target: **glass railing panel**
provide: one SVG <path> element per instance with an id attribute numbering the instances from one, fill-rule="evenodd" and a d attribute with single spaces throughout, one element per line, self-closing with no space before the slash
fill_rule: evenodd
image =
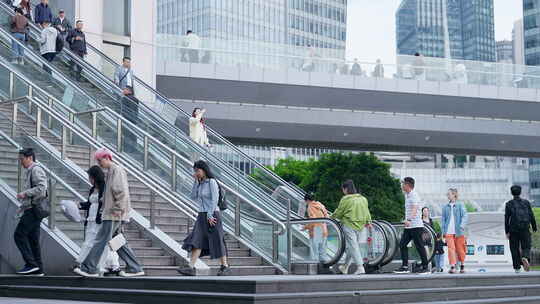
<path id="1" fill-rule="evenodd" d="M 298 221 L 292 222 L 291 229 L 295 233 L 292 240 L 292 252 L 291 263 L 321 263 L 325 264 L 338 261 L 343 252 L 345 244 L 341 236 L 341 230 L 339 226 L 336 222 L 325 219 L 316 220 L 315 219 L 298 222 Z M 304 241 L 306 238 L 309 242 Z"/>
<path id="2" fill-rule="evenodd" d="M 33 148 L 36 154 L 36 160 L 45 168 L 49 182 L 48 194 L 51 202 L 51 210 L 54 210 L 47 219 L 48 226 L 57 228 L 65 234 L 71 240 L 80 245 L 84 238 L 84 229 L 83 224 L 70 221 L 64 215 L 61 209 L 61 202 L 64 200 L 79 202 L 85 198 L 80 193 L 90 187 L 77 178 L 77 176 L 67 169 L 58 158 L 52 156 L 51 151 L 46 148 L 34 137 L 25 129 L 15 123 L 15 135 L 0 139 L 0 147 L 3 158 L 11 162 L 2 165 L 2 170 L 0 170 L 0 178 L 6 181 L 17 193 L 18 159 L 18 151 L 20 147 Z M 8 126 L 8 128 L 2 127 L 0 128 L 5 134 L 9 134 L 6 129 L 11 129 L 14 124 L 10 117 L 0 113 L 1 126 Z M 24 176 L 24 169 L 21 169 L 22 176 Z M 19 115 L 23 115 L 19 111 Z M 0 138 L 3 137 L 0 133 Z"/>
<path id="3" fill-rule="evenodd" d="M 425 227 L 422 236 L 424 243 L 424 247 L 426 251 L 428 260 L 431 260 L 434 254 L 434 233 L 432 229 L 428 227 Z M 421 261 L 420 256 L 414 245 L 412 240 L 408 245 L 409 260 L 415 260 L 419 262 Z M 399 245 L 404 229 L 403 224 L 394 224 L 397 233 L 398 239 L 398 243 Z M 401 253 L 398 247 L 394 259 L 401 259 Z"/>
<path id="4" fill-rule="evenodd" d="M 0 94 L 6 98 L 10 98 L 10 71 L 5 67 L 1 65 L 0 66 Z"/>

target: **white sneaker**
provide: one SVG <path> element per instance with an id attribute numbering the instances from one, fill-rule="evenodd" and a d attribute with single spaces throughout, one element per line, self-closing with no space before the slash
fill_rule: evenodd
<path id="1" fill-rule="evenodd" d="M 523 268 L 525 272 L 529 272 L 530 270 L 530 264 L 528 259 L 524 257 L 523 256 L 522 261 Z"/>
<path id="2" fill-rule="evenodd" d="M 99 277 L 99 273 L 93 274 L 91 274 L 81 270 L 80 268 L 76 268 L 72 271 L 75 273 L 81 276 L 86 277 Z"/>
<path id="3" fill-rule="evenodd" d="M 516 273 L 518 274 L 521 273 L 521 269 L 516 269 L 515 272 Z"/>
<path id="4" fill-rule="evenodd" d="M 339 266 L 338 267 L 338 268 L 342 274 L 348 274 L 348 270 L 350 265 L 341 265 Z"/>
<path id="5" fill-rule="evenodd" d="M 365 270 L 364 267 L 360 266 L 361 267 L 358 267 L 356 271 L 352 274 L 354 275 L 358 275 L 365 274 Z"/>
<path id="6" fill-rule="evenodd" d="M 124 272 L 126 271 L 120 271 L 118 275 L 122 277 L 133 277 L 144 276 L 146 272 L 142 271 L 134 273 Z"/>

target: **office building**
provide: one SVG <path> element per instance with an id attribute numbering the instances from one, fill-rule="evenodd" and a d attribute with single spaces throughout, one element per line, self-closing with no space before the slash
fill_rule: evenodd
<path id="1" fill-rule="evenodd" d="M 525 63 L 524 45 L 525 45 L 524 35 L 523 22 L 523 18 L 514 22 L 514 26 L 512 32 L 513 54 L 513 63 L 517 65 L 524 65 Z"/>
<path id="2" fill-rule="evenodd" d="M 506 63 L 513 64 L 513 41 L 503 40 L 502 41 L 498 41 L 496 42 L 496 46 L 497 62 L 502 63 Z"/>
<path id="3" fill-rule="evenodd" d="M 540 65 L 540 32 L 539 28 L 540 8 L 540 0 L 523 0 L 523 13 L 524 17 L 523 22 L 524 33 L 525 49 L 525 61 L 526 65 Z"/>
<path id="4" fill-rule="evenodd" d="M 397 53 L 403 55 L 412 55 L 418 52 L 427 57 L 449 57 L 455 59 L 462 59 L 480 61 L 489 61 L 494 62 L 496 59 L 494 25 L 494 13 L 493 0 L 472 1 L 466 0 L 403 0 L 396 13 L 396 25 Z"/>
<path id="5" fill-rule="evenodd" d="M 204 1 L 182 0 L 157 0 L 157 32 L 161 42 L 174 40 L 171 36 L 180 36 L 185 34 L 187 30 L 192 30 L 203 38 L 203 42 L 212 40 L 225 41 L 230 44 L 244 44 L 249 41 L 251 50 L 257 51 L 256 43 L 263 51 L 269 45 L 286 45 L 302 47 L 311 46 L 318 49 L 325 49 L 338 50 L 334 56 L 344 57 L 346 40 L 347 0 L 239 0 L 235 1 L 225 0 Z"/>

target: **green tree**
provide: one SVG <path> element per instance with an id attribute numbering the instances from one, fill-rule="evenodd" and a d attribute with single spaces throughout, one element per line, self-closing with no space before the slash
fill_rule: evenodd
<path id="1" fill-rule="evenodd" d="M 369 208 L 374 219 L 382 219 L 390 221 L 399 221 L 403 218 L 404 210 L 404 198 L 400 188 L 399 180 L 391 175 L 389 165 L 379 161 L 373 154 L 354 154 L 333 153 L 322 155 L 319 160 L 301 161 L 285 160 L 279 163 L 273 170 L 283 178 L 294 183 L 306 191 L 314 192 L 318 200 L 324 203 L 330 211 L 335 210 L 343 196 L 341 189 L 342 182 L 348 179 L 352 179 L 360 191 L 369 200 Z"/>
<path id="2" fill-rule="evenodd" d="M 476 212 L 478 211 L 476 207 L 470 202 L 466 201 L 465 203 L 465 207 L 467 212 Z"/>

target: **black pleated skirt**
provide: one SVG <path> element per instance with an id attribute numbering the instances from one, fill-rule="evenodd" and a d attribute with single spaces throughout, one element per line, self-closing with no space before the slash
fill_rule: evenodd
<path id="1" fill-rule="evenodd" d="M 213 215 L 217 220 L 217 224 L 213 227 L 209 225 L 206 212 L 199 212 L 194 227 L 190 234 L 184 239 L 182 248 L 190 253 L 193 249 L 201 249 L 201 257 L 208 256 L 212 259 L 220 258 L 227 255 L 227 251 L 224 236 L 222 221 L 219 211 L 215 211 Z"/>

